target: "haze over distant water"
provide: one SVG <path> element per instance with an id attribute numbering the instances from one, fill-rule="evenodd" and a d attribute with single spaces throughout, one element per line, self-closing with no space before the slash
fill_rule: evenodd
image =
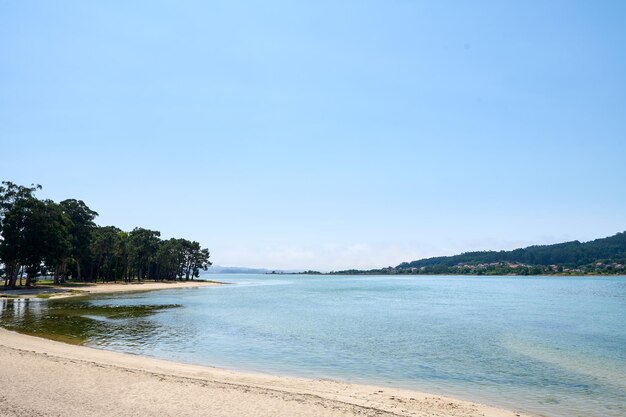
<path id="1" fill-rule="evenodd" d="M 369 269 L 432 256 L 487 249 L 503 249 L 578 239 L 585 241 L 626 230 L 625 156 L 626 146 L 626 5 L 623 1 L 583 2 L 529 2 L 299 1 L 199 2 L 116 1 L 98 2 L 0 2 L 0 150 L 0 179 L 44 185 L 41 197 L 82 199 L 101 215 L 98 224 L 161 229 L 164 237 L 185 236 L 210 248 L 216 264 L 277 269 Z"/>

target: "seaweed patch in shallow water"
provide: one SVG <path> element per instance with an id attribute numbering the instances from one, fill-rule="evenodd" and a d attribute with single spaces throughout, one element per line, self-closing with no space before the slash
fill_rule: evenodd
<path id="1" fill-rule="evenodd" d="M 152 330 L 151 326 L 141 323 L 133 322 L 162 310 L 181 307 L 177 304 L 147 305 L 95 305 L 85 300 L 52 300 L 48 301 L 36 300 L 5 300 L 0 305 L 0 325 L 8 329 L 31 335 L 48 338 L 74 344 L 82 344 L 94 337 L 100 337 L 104 334 L 115 333 L 122 326 L 131 326 L 143 332 Z M 98 317 L 105 318 L 109 320 L 99 320 Z"/>

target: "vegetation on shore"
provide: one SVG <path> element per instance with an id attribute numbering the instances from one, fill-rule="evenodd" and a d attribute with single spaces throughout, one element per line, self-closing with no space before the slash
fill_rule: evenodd
<path id="1" fill-rule="evenodd" d="M 435 275 L 615 275 L 626 274 L 626 231 L 612 236 L 582 243 L 577 241 L 548 245 L 533 246 L 507 251 L 489 251 L 469 252 L 453 256 L 436 257 L 401 263 L 395 267 L 367 270 L 354 269 L 330 272 L 331 275 L 371 275 L 412 274 Z M 319 273 L 315 271 L 307 271 L 306 274 Z"/>
<path id="2" fill-rule="evenodd" d="M 41 189 L 41 185 L 21 186 L 4 180 L 0 188 L 0 277 L 4 278 L 4 286 L 11 287 L 24 284 L 29 287 L 41 276 L 52 276 L 56 285 L 71 280 L 79 282 L 152 280 L 192 279 L 199 276 L 199 270 L 208 270 L 210 253 L 197 242 L 181 238 L 161 239 L 159 231 L 137 227 L 128 233 L 114 226 L 97 226 L 94 221 L 99 214 L 92 210 L 81 200 L 69 199 L 59 202 L 35 197 L 35 192 Z"/>

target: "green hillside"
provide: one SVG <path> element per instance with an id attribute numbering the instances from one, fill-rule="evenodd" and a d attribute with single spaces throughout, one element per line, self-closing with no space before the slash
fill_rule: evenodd
<path id="1" fill-rule="evenodd" d="M 587 242 L 574 241 L 548 245 L 540 245 L 507 251 L 491 251 L 469 252 L 458 255 L 429 258 L 403 263 L 392 269 L 398 273 L 488 273 L 492 272 L 501 273 L 529 273 L 533 274 L 552 273 L 625 273 L 626 255 L 626 231 L 612 236 Z"/>

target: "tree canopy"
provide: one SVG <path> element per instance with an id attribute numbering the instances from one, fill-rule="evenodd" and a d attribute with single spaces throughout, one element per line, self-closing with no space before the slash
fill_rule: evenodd
<path id="1" fill-rule="evenodd" d="M 199 276 L 201 270 L 207 270 L 211 264 L 209 250 L 202 248 L 199 242 L 178 238 L 163 240 L 160 232 L 138 227 L 128 233 L 114 226 L 98 226 L 95 222 L 98 213 L 90 209 L 82 200 L 68 199 L 58 202 L 38 199 L 34 194 L 42 187 L 38 185 L 27 187 L 4 181 L 0 187 L 0 265 L 6 286 L 15 287 L 26 276 L 26 285 L 31 285 L 40 275 L 52 275 L 56 284 L 65 280 L 90 281 L 126 281 L 150 279 L 156 280 L 193 279 Z"/>

